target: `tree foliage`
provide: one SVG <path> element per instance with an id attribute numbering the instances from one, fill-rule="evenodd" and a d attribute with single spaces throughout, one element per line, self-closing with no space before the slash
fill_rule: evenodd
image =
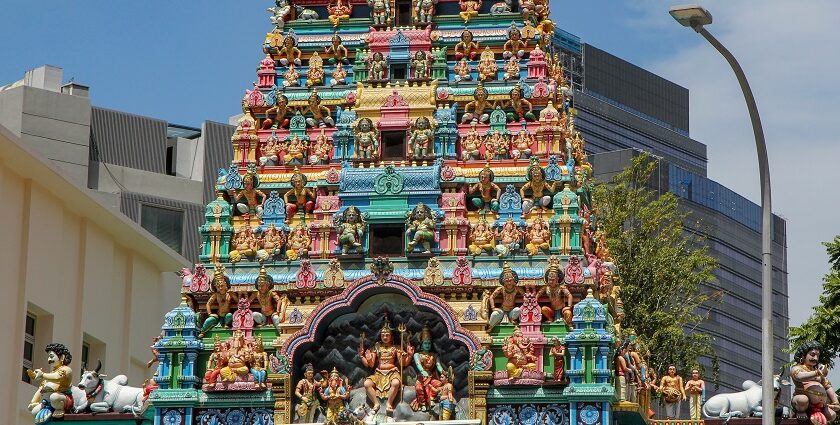
<path id="1" fill-rule="evenodd" d="M 704 238 L 694 229 L 684 227 L 688 214 L 679 209 L 677 197 L 670 193 L 659 194 L 649 187 L 658 162 L 645 155 L 636 158 L 630 166 L 607 183 L 598 184 L 594 190 L 598 230 L 604 232 L 609 250 L 615 264 L 625 310 L 625 317 L 622 327 L 633 329 L 650 352 L 649 365 L 662 375 L 672 363 L 683 375 L 699 365 L 700 356 L 712 359 L 712 379 L 717 383 L 718 373 L 717 356 L 711 345 L 712 337 L 697 330 L 697 326 L 707 317 L 711 301 L 720 300 L 720 292 L 709 294 L 702 290 L 701 283 L 713 281 L 717 261 L 707 253 Z"/>
<path id="2" fill-rule="evenodd" d="M 822 344 L 821 361 L 833 366 L 834 360 L 840 353 L 840 236 L 835 236 L 833 241 L 823 243 L 829 256 L 830 269 L 823 279 L 823 291 L 819 298 L 820 304 L 814 307 L 812 314 L 807 321 L 800 326 L 790 328 L 789 333 L 791 346 L 790 352 L 795 352 L 799 346 L 810 340 L 816 340 Z"/>

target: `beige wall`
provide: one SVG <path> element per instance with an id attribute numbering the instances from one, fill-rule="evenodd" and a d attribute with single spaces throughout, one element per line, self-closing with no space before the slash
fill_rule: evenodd
<path id="1" fill-rule="evenodd" d="M 108 208 L 72 184 L 53 167 L 34 155 L 13 135 L 0 125 L 0 198 L 4 201 L 0 213 L 2 255 L 0 261 L 4 289 L 0 298 L 0 321 L 5 329 L 0 357 L 0 379 L 10 391 L 0 391 L 0 424 L 32 423 L 32 418 L 25 409 L 35 390 L 34 386 L 21 381 L 26 312 L 37 315 L 33 366 L 47 368 L 43 346 L 51 342 L 61 342 L 69 347 L 73 356 L 74 381 L 78 380 L 83 340 L 91 343 L 90 362 L 95 363 L 97 356 L 103 359 L 103 372 L 109 375 L 127 374 L 131 385 L 140 385 L 151 373 L 144 365 L 151 355 L 149 349 L 151 338 L 159 333 L 163 315 L 178 303 L 178 278 L 172 272 L 186 265 L 186 261 L 122 215 Z"/>

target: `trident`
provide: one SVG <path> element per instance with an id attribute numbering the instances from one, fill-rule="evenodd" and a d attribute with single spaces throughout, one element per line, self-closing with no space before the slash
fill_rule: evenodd
<path id="1" fill-rule="evenodd" d="M 400 323 L 397 328 L 400 333 L 400 350 L 401 352 L 397 359 L 400 371 L 400 381 L 402 385 L 404 381 L 404 372 L 403 359 L 402 357 L 405 353 L 405 333 L 407 329 L 405 323 Z M 404 402 L 404 389 L 401 385 L 400 392 L 400 402 Z"/>

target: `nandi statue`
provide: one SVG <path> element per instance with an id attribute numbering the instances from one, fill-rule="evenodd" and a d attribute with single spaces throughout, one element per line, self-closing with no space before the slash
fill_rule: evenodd
<path id="1" fill-rule="evenodd" d="M 760 417 L 762 414 L 762 386 L 758 383 L 748 380 L 743 382 L 744 391 L 733 393 L 718 394 L 707 400 L 703 407 L 703 415 L 709 418 L 722 418 L 727 420 L 733 417 L 755 416 Z M 782 385 L 789 386 L 788 381 L 782 381 L 779 375 L 774 375 L 774 397 L 780 390 Z"/>
<path id="2" fill-rule="evenodd" d="M 102 379 L 107 375 L 99 373 L 102 365 L 100 360 L 95 370 L 83 370 L 77 387 L 85 392 L 85 397 L 81 397 L 80 403 L 75 403 L 74 409 L 77 413 L 87 410 L 96 413 L 102 413 L 112 411 L 121 413 L 125 412 L 140 416 L 147 406 L 143 389 L 138 387 L 131 387 L 126 385 L 128 380 L 125 375 L 118 375 L 109 380 Z"/>
<path id="3" fill-rule="evenodd" d="M 390 423 L 395 422 L 393 418 L 379 414 L 364 403 L 352 410 L 352 416 L 357 420 L 359 425 L 377 425 L 385 423 Z"/>

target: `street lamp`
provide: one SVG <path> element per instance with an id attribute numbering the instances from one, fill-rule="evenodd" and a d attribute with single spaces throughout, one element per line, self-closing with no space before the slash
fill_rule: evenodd
<path id="1" fill-rule="evenodd" d="M 741 87 L 749 112 L 754 134 L 758 158 L 761 187 L 762 231 L 762 318 L 761 322 L 762 334 L 762 425 L 772 425 L 774 420 L 774 390 L 773 363 L 774 357 L 772 299 L 773 290 L 772 273 L 772 235 L 771 190 L 768 157 L 763 130 L 754 97 L 742 68 L 730 51 L 726 48 L 703 27 L 712 23 L 712 15 L 705 9 L 698 5 L 673 6 L 668 12 L 683 26 L 690 27 L 700 34 L 723 55 L 733 70 Z"/>

